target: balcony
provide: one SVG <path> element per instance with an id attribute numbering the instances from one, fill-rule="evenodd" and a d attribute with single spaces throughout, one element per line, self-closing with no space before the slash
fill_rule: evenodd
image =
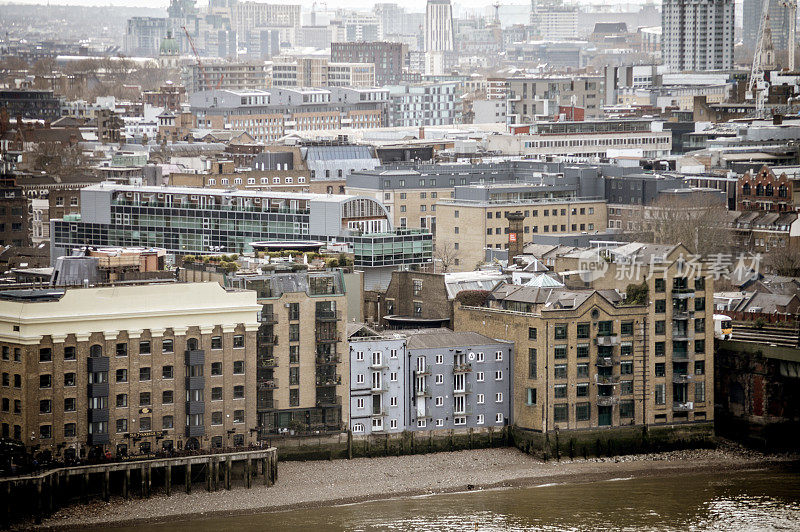
<path id="1" fill-rule="evenodd" d="M 316 321 L 321 322 L 333 322 L 342 320 L 342 315 L 341 311 L 317 311 L 315 315 Z"/>
<path id="2" fill-rule="evenodd" d="M 419 388 L 415 389 L 415 396 L 420 397 L 431 397 L 430 389 L 426 387 L 422 388 Z"/>
<path id="3" fill-rule="evenodd" d="M 453 368 L 453 373 L 464 373 L 471 372 L 472 370 L 472 364 L 470 363 L 464 363 L 462 364 L 455 364 Z"/>
<path id="4" fill-rule="evenodd" d="M 388 368 L 388 364 L 382 359 L 381 361 L 377 361 L 377 362 L 373 360 L 370 364 L 370 369 L 377 370 L 383 369 L 387 369 Z"/>
<path id="5" fill-rule="evenodd" d="M 260 368 L 274 368 L 279 365 L 277 356 L 272 356 L 268 357 L 259 358 L 256 365 Z"/>
<path id="6" fill-rule="evenodd" d="M 454 387 L 453 393 L 457 395 L 471 394 L 472 392 L 472 384 L 470 383 L 465 383 L 465 385 L 460 388 L 456 388 Z"/>
<path id="7" fill-rule="evenodd" d="M 199 437 L 205 435 L 205 429 L 204 425 L 189 425 L 185 427 L 185 437 Z"/>
<path id="8" fill-rule="evenodd" d="M 96 433 L 92 434 L 88 434 L 87 443 L 90 445 L 94 445 L 107 444 L 111 441 L 108 433 Z"/>
<path id="9" fill-rule="evenodd" d="M 100 383 L 88 384 L 87 393 L 88 397 L 107 397 L 109 394 L 109 384 L 106 382 Z"/>
<path id="10" fill-rule="evenodd" d="M 259 390 L 273 390 L 278 388 L 278 381 L 276 377 L 271 379 L 261 379 L 257 381 L 257 386 Z"/>
<path id="11" fill-rule="evenodd" d="M 372 393 L 383 393 L 388 391 L 388 386 L 385 381 L 381 380 L 383 381 L 378 385 L 372 384 L 370 389 Z"/>
<path id="12" fill-rule="evenodd" d="M 672 295 L 673 299 L 679 300 L 688 299 L 694 297 L 694 289 L 686 288 L 677 289 L 673 288 Z"/>
<path id="13" fill-rule="evenodd" d="M 109 413 L 108 409 L 88 409 L 88 420 L 90 423 L 101 422 L 107 422 L 109 419 Z"/>
<path id="14" fill-rule="evenodd" d="M 261 312 L 259 321 L 262 323 L 269 324 L 275 324 L 278 322 L 277 315 L 273 313 L 262 313 Z"/>
<path id="15" fill-rule="evenodd" d="M 673 309 L 673 319 L 678 320 L 688 320 L 694 318 L 694 311 Z"/>
<path id="16" fill-rule="evenodd" d="M 615 405 L 619 403 L 619 398 L 615 396 L 606 396 L 598 395 L 596 402 L 598 406 L 611 406 Z"/>
<path id="17" fill-rule="evenodd" d="M 619 357 L 615 355 L 610 356 L 598 356 L 596 360 L 596 367 L 612 367 L 615 365 L 620 363 Z"/>
<path id="18" fill-rule="evenodd" d="M 341 337 L 338 331 L 317 331 L 315 336 L 317 343 L 336 343 L 340 342 Z"/>
<path id="19" fill-rule="evenodd" d="M 611 375 L 596 375 L 596 384 L 601 385 L 614 385 L 619 383 L 620 377 Z"/>
<path id="20" fill-rule="evenodd" d="M 109 357 L 89 357 L 87 364 L 87 373 L 108 372 L 109 370 Z"/>
<path id="21" fill-rule="evenodd" d="M 430 366 L 426 364 L 421 369 L 418 365 L 415 371 L 416 376 L 430 375 L 431 374 L 431 370 Z"/>
<path id="22" fill-rule="evenodd" d="M 688 351 L 682 350 L 673 350 L 672 355 L 672 360 L 675 361 L 688 361 L 690 360 L 690 356 Z"/>
<path id="23" fill-rule="evenodd" d="M 205 388 L 205 384 L 204 377 L 200 376 L 194 377 L 186 377 L 185 381 L 185 385 L 187 390 L 199 390 Z"/>
<path id="24" fill-rule="evenodd" d="M 673 411 L 678 412 L 685 412 L 692 411 L 694 407 L 693 402 L 673 402 Z"/>
<path id="25" fill-rule="evenodd" d="M 371 415 L 373 417 L 382 417 L 386 415 L 387 415 L 386 412 L 383 408 L 377 409 L 372 408 Z"/>
<path id="26" fill-rule="evenodd" d="M 205 354 L 204 350 L 186 350 L 185 355 L 185 364 L 188 366 L 196 366 L 205 364 Z"/>
<path id="27" fill-rule="evenodd" d="M 316 386 L 334 386 L 341 385 L 341 375 L 318 375 L 316 378 Z"/>
<path id="28" fill-rule="evenodd" d="M 318 356 L 316 358 L 316 365 L 329 365 L 341 363 L 341 358 L 339 354 L 328 354 L 330 355 Z"/>
<path id="29" fill-rule="evenodd" d="M 318 397 L 316 401 L 316 407 L 333 407 L 342 405 L 342 400 L 340 396 L 335 396 L 333 397 Z"/>
<path id="30" fill-rule="evenodd" d="M 257 408 L 259 411 L 263 411 L 279 409 L 279 404 L 278 400 L 271 398 L 259 398 L 257 402 Z"/>
<path id="31" fill-rule="evenodd" d="M 677 329 L 673 328 L 673 332 L 672 339 L 678 341 L 685 341 L 692 340 L 693 336 L 692 332 L 687 329 Z"/>
<path id="32" fill-rule="evenodd" d="M 259 337 L 258 341 L 259 345 L 266 346 L 273 346 L 278 344 L 278 335 L 269 335 L 264 337 Z"/>
<path id="33" fill-rule="evenodd" d="M 619 344 L 619 337 L 615 335 L 611 334 L 602 336 L 598 334 L 598 335 L 595 339 L 595 345 L 600 346 L 614 346 Z"/>
<path id="34" fill-rule="evenodd" d="M 459 411 L 454 410 L 453 415 L 456 416 L 465 416 L 472 415 L 472 411 L 469 407 L 465 407 L 465 408 Z"/>
<path id="35" fill-rule="evenodd" d="M 203 414 L 205 411 L 205 403 L 200 401 L 190 401 L 186 403 L 186 414 Z"/>
<path id="36" fill-rule="evenodd" d="M 672 382 L 676 384 L 687 384 L 693 382 L 693 375 L 689 374 L 683 374 L 673 373 Z"/>

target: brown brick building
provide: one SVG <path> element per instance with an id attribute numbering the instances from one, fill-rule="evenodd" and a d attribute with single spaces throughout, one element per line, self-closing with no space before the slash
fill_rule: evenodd
<path id="1" fill-rule="evenodd" d="M 255 440 L 252 429 L 256 427 L 256 338 L 258 308 L 253 291 L 227 291 L 215 283 L 187 283 L 181 284 L 88 288 L 84 289 L 7 291 L 0 294 L 0 367 L 2 371 L 0 417 L 2 437 L 22 441 L 30 450 L 50 452 L 57 455 L 85 456 L 89 453 L 146 454 L 161 448 L 211 448 L 245 444 Z"/>

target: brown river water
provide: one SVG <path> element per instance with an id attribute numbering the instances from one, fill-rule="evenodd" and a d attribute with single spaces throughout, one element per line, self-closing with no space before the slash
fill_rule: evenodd
<path id="1" fill-rule="evenodd" d="M 695 473 L 655 478 L 615 479 L 598 482 L 553 484 L 527 488 L 514 488 L 401 498 L 334 506 L 229 517 L 215 517 L 150 524 L 124 528 L 102 527 L 104 531 L 163 530 L 186 532 L 288 530 L 417 530 L 424 531 L 507 530 L 637 530 L 656 531 L 711 530 L 739 531 L 760 530 L 800 530 L 800 471 L 746 470 L 733 472 Z"/>

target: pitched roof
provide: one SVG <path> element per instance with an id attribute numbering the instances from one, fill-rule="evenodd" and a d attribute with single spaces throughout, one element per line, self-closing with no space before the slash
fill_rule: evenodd
<path id="1" fill-rule="evenodd" d="M 429 349 L 457 347 L 475 345 L 486 345 L 500 343 L 507 343 L 501 340 L 496 340 L 476 332 L 467 331 L 455 332 L 448 329 L 429 329 L 415 332 L 408 334 L 407 349 Z"/>

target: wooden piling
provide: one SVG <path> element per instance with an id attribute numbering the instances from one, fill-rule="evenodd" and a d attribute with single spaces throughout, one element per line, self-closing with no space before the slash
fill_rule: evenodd
<path id="1" fill-rule="evenodd" d="M 43 507 L 43 482 L 41 477 L 36 480 L 36 490 L 35 513 L 35 523 L 38 524 L 42 523 Z"/>
<path id="2" fill-rule="evenodd" d="M 232 460 L 231 456 L 226 459 L 225 472 L 225 490 L 231 490 L 231 476 Z"/>
<path id="3" fill-rule="evenodd" d="M 172 465 L 168 463 L 165 467 L 165 483 L 166 495 L 169 496 L 171 495 L 172 473 L 171 475 L 172 469 Z"/>
<path id="4" fill-rule="evenodd" d="M 88 494 L 89 472 L 84 470 L 81 480 L 81 502 L 88 505 Z"/>
<path id="5" fill-rule="evenodd" d="M 191 462 L 187 458 L 185 467 L 184 476 L 185 490 L 187 494 L 191 494 Z"/>
<path id="6" fill-rule="evenodd" d="M 122 494 L 125 499 L 128 499 L 130 496 L 130 491 L 129 493 L 130 488 L 131 472 L 130 468 L 125 469 L 123 479 Z"/>
<path id="7" fill-rule="evenodd" d="M 250 489 L 251 487 L 251 470 L 252 464 L 250 459 L 246 459 L 245 462 L 245 483 L 247 488 Z"/>
<path id="8" fill-rule="evenodd" d="M 102 497 L 105 502 L 108 502 L 110 499 L 110 472 L 107 468 L 104 472 L 102 482 Z"/>

